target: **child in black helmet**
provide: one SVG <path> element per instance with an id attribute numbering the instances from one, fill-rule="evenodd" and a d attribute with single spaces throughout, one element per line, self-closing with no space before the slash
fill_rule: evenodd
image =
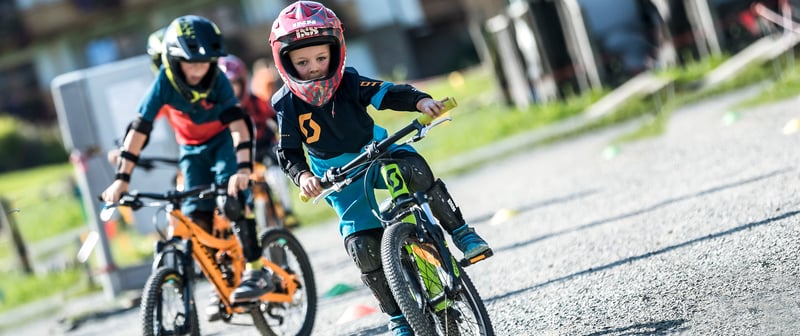
<path id="1" fill-rule="evenodd" d="M 229 82 L 217 66 L 217 59 L 226 55 L 219 28 L 211 21 L 200 16 L 189 15 L 176 18 L 164 31 L 161 53 L 163 64 L 139 108 L 139 118 L 131 123 L 124 140 L 114 181 L 102 194 L 105 202 L 117 202 L 128 187 L 132 171 L 151 131 L 156 115 L 163 113 L 175 132 L 180 148 L 179 164 L 186 188 L 214 183 L 226 185 L 229 196 L 224 199 L 219 209 L 237 209 L 241 211 L 227 211 L 223 214 L 231 221 L 234 232 L 242 245 L 247 264 L 241 283 L 231 294 L 231 302 L 252 301 L 274 288 L 269 272 L 261 263 L 261 251 L 256 234 L 255 223 L 243 204 L 248 193 L 249 176 L 252 172 L 252 126 L 249 118 L 241 109 Z M 193 199 L 182 204 L 182 211 L 209 232 L 213 222 L 214 200 Z"/>

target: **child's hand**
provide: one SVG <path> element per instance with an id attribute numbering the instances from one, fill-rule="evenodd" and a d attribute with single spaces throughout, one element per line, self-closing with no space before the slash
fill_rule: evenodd
<path id="1" fill-rule="evenodd" d="M 439 101 L 434 100 L 431 98 L 424 98 L 418 101 L 416 106 L 418 110 L 422 113 L 430 116 L 434 118 L 438 117 L 444 109 L 444 105 Z"/>
<path id="2" fill-rule="evenodd" d="M 236 197 L 239 190 L 244 190 L 248 187 L 250 175 L 245 173 L 238 172 L 230 177 L 228 184 L 228 195 Z"/>
<path id="3" fill-rule="evenodd" d="M 128 190 L 128 183 L 124 181 L 120 180 L 115 180 L 112 184 L 103 191 L 102 195 L 102 199 L 106 202 L 110 203 L 114 203 L 118 202 L 121 197 L 122 193 L 127 192 Z"/>
<path id="4" fill-rule="evenodd" d="M 323 190 L 320 183 L 320 178 L 315 176 L 309 172 L 303 172 L 300 178 L 300 185 L 301 193 L 311 198 L 318 196 Z"/>

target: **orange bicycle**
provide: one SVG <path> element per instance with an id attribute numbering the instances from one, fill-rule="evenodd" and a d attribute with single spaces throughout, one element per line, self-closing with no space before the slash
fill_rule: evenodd
<path id="1" fill-rule="evenodd" d="M 156 244 L 152 272 L 146 283 L 142 296 L 141 311 L 144 335 L 200 335 L 199 322 L 193 293 L 195 288 L 195 264 L 212 285 L 218 296 L 222 320 L 229 322 L 234 314 L 250 314 L 255 326 L 262 335 L 310 335 L 316 315 L 317 296 L 313 273 L 309 259 L 301 244 L 292 233 L 282 227 L 270 227 L 261 234 L 264 267 L 271 269 L 277 289 L 273 292 L 266 293 L 257 302 L 234 305 L 228 298 L 240 280 L 245 264 L 242 248 L 230 230 L 230 223 L 220 215 L 216 215 L 214 232 L 208 233 L 181 212 L 180 203 L 191 196 L 203 199 L 227 195 L 224 187 L 213 185 L 184 190 L 173 190 L 163 193 L 147 193 L 134 191 L 124 194 L 118 203 L 107 204 L 100 217 L 108 219 L 116 207 L 125 206 L 135 210 L 145 207 L 158 207 L 169 214 L 169 225 L 159 225 L 158 215 L 154 216 L 154 223 L 161 238 Z"/>

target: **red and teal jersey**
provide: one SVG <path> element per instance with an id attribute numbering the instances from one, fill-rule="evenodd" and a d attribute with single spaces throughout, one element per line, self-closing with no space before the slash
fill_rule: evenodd
<path id="1" fill-rule="evenodd" d="M 182 145 L 198 145 L 206 142 L 228 127 L 219 120 L 222 112 L 238 104 L 229 81 L 222 72 L 214 67 L 219 73 L 207 98 L 193 104 L 183 97 L 171 84 L 163 67 L 140 104 L 139 113 L 142 119 L 153 122 L 161 110 L 161 116 L 166 117 L 174 130 L 177 142 Z"/>

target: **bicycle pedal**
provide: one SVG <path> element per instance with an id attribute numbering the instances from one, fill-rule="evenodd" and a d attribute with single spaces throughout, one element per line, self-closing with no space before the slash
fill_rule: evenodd
<path id="1" fill-rule="evenodd" d="M 459 265 L 462 267 L 467 267 L 481 261 L 493 256 L 493 251 L 492 249 L 488 249 L 488 250 L 480 254 L 469 259 L 463 259 L 459 261 Z"/>
<path id="2" fill-rule="evenodd" d="M 247 312 L 254 308 L 258 307 L 258 305 L 262 302 L 258 299 L 253 299 L 255 300 L 245 301 L 233 302 L 231 306 L 233 308 L 242 308 Z"/>

